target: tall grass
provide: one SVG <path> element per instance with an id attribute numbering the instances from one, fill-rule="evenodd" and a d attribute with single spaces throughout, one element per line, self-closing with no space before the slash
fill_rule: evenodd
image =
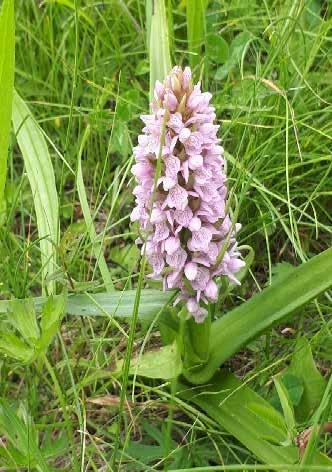
<path id="1" fill-rule="evenodd" d="M 0 13 L 0 86 L 2 93 L 2 98 L 0 118 L 0 127 L 1 131 L 0 136 L 0 220 L 3 216 L 4 204 L 4 193 L 7 171 L 7 160 L 10 131 L 12 105 L 14 84 L 15 45 L 14 0 L 5 0 L 2 5 Z"/>

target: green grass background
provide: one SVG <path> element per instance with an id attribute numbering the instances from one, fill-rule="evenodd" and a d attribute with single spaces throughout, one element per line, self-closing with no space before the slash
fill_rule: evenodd
<path id="1" fill-rule="evenodd" d="M 243 226 L 239 239 L 241 244 L 249 244 L 255 249 L 255 262 L 245 282 L 226 299 L 225 308 L 235 305 L 258 291 L 287 269 L 287 263 L 296 265 L 330 246 L 332 227 L 331 152 L 332 130 L 332 5 L 330 1 L 309 0 L 275 1 L 235 0 L 209 3 L 198 54 L 188 50 L 185 3 L 168 0 L 172 62 L 181 64 L 194 63 L 195 79 L 202 78 L 203 88 L 213 93 L 223 145 L 228 154 L 229 185 L 238 196 L 238 217 Z M 139 115 L 148 111 L 149 73 L 144 2 L 139 0 L 57 1 L 16 0 L 16 89 L 26 101 L 45 133 L 54 167 L 60 206 L 60 244 L 56 249 L 59 261 L 58 282 L 66 283 L 73 292 L 105 290 L 85 223 L 77 191 L 78 154 L 87 125 L 91 128 L 82 153 L 83 180 L 95 228 L 116 289 L 135 287 L 138 275 L 138 253 L 133 243 L 137 229 L 129 223 L 129 215 L 134 201 L 131 192 L 134 184 L 129 171 L 132 161 L 131 151 L 141 127 Z M 121 441 L 113 470 L 162 470 L 166 464 L 171 469 L 230 464 L 255 463 L 255 458 L 231 437 L 190 405 L 170 397 L 169 384 L 137 378 L 134 391 L 130 380 L 125 411 L 126 428 L 118 431 L 119 381 L 111 374 L 116 360 L 124 358 L 127 337 L 107 320 L 67 318 L 62 325 L 61 334 L 48 352 L 49 366 L 19 366 L 7 359 L 0 360 L 0 395 L 16 401 L 54 467 L 60 470 L 110 471 L 114 446 Z M 6 191 L 6 212 L 0 232 L 0 278 L 2 298 L 34 296 L 40 293 L 40 255 L 32 196 L 19 149 L 13 134 L 11 140 Z M 299 336 L 307 335 L 320 371 L 328 377 L 332 359 L 331 303 L 325 298 L 310 305 L 292 321 L 254 342 L 231 361 L 233 369 L 266 398 L 273 399 L 271 377 L 286 366 Z M 134 348 L 138 353 L 144 339 L 148 348 L 161 345 L 160 336 L 155 331 L 146 339 L 147 326 L 137 326 Z M 1 469 L 9 458 L 5 448 L 0 448 L 0 470 L 27 470 L 16 458 L 17 469 Z M 331 441 L 326 435 L 319 445 L 324 452 L 331 450 Z"/>

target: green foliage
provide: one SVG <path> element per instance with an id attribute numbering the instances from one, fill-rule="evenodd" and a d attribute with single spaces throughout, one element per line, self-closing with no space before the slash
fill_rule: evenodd
<path id="1" fill-rule="evenodd" d="M 280 376 L 280 380 L 287 391 L 287 394 L 292 405 L 295 407 L 299 405 L 304 392 L 304 388 L 302 379 L 294 375 L 289 373 L 287 371 Z M 271 403 L 278 409 L 282 412 L 282 406 L 279 398 L 277 392 L 271 397 Z"/>
<path id="2" fill-rule="evenodd" d="M 195 387 L 192 390 L 183 384 L 179 386 L 178 394 L 184 399 L 192 402 L 201 408 L 223 428 L 234 436 L 260 459 L 268 468 L 274 470 L 273 465 L 286 464 L 296 464 L 299 460 L 297 447 L 290 443 L 287 434 L 287 423 L 275 409 L 246 385 L 242 384 L 233 374 L 223 371 L 216 374 L 208 386 Z M 312 466 L 331 467 L 332 462 L 328 457 L 316 452 L 312 459 Z"/>
<path id="3" fill-rule="evenodd" d="M 5 436 L 8 441 L 8 445 L 0 452 L 0 456 L 8 467 L 27 467 L 31 470 L 36 470 L 40 472 L 51 472 L 51 468 L 47 465 L 42 449 L 38 446 L 38 433 L 27 412 L 21 411 L 22 418 L 17 414 L 15 410 L 5 398 L 0 398 L 0 430 Z"/>
<path id="4" fill-rule="evenodd" d="M 318 408 L 323 397 L 327 386 L 327 382 L 317 369 L 312 354 L 310 345 L 307 339 L 303 337 L 297 340 L 291 362 L 289 366 L 280 376 L 280 380 L 287 391 L 291 404 L 294 409 L 295 416 L 298 422 L 302 422 L 309 419 L 314 412 Z M 281 405 L 274 393 L 271 400 L 276 407 L 280 409 Z"/>
<path id="5" fill-rule="evenodd" d="M 222 80 L 226 78 L 233 70 L 237 66 L 241 66 L 244 57 L 243 57 L 252 39 L 252 35 L 248 32 L 240 33 L 234 38 L 229 47 L 229 53 L 225 45 L 225 41 L 220 41 L 220 37 L 218 41 L 221 46 L 218 47 L 223 48 L 223 58 L 220 62 L 225 62 L 225 64 L 218 68 L 215 75 L 215 80 Z"/>
<path id="6" fill-rule="evenodd" d="M 76 8 L 76 1 L 68 0 L 47 0 L 45 1 L 51 4 L 59 4 L 57 5 L 62 6 L 66 7 L 75 12 Z M 78 15 L 84 20 L 92 27 L 94 27 L 94 23 L 91 17 L 81 8 L 77 7 Z"/>
<path id="7" fill-rule="evenodd" d="M 287 446 L 293 444 L 296 433 L 296 426 L 293 406 L 287 389 L 280 378 L 276 377 L 275 376 L 274 381 L 275 385 L 280 401 L 284 416 L 288 434 L 287 435 L 287 439 L 283 445 Z"/>
<path id="8" fill-rule="evenodd" d="M 1 93 L 0 134 L 0 213 L 3 211 L 4 200 L 3 202 L 7 170 L 7 159 L 10 129 L 14 83 L 15 51 L 15 32 L 14 9 L 14 0 L 4 0 L 0 13 L 0 83 Z"/>
<path id="9" fill-rule="evenodd" d="M 208 0 L 186 0 L 186 8 L 187 30 L 188 48 L 190 53 L 192 53 L 189 58 L 192 68 L 199 64 L 201 60 L 202 46 L 204 42 L 205 36 L 205 13 L 208 2 Z"/>
<path id="10" fill-rule="evenodd" d="M 66 296 L 62 295 L 55 298 L 51 295 L 42 308 L 42 316 L 39 326 L 37 320 L 34 305 L 32 301 L 13 300 L 10 309 L 8 313 L 6 322 L 0 335 L 0 352 L 12 358 L 25 364 L 31 363 L 46 352 L 53 338 L 59 329 L 65 307 Z M 15 330 L 19 334 L 19 338 L 15 333 Z"/>
<path id="11" fill-rule="evenodd" d="M 58 242 L 58 199 L 52 162 L 50 156 L 46 142 L 42 131 L 34 119 L 27 105 L 15 90 L 13 102 L 13 107 L 12 120 L 16 138 L 23 156 L 24 162 L 31 188 L 36 216 L 40 245 L 43 279 L 43 289 L 47 288 L 49 293 L 54 293 L 55 289 L 55 280 L 47 281 L 48 276 L 50 279 L 56 270 L 56 249 Z"/>
<path id="12" fill-rule="evenodd" d="M 166 380 L 175 379 L 182 373 L 182 365 L 181 354 L 177 343 L 175 341 L 173 344 L 164 346 L 158 349 L 159 350 L 149 351 L 131 359 L 129 375 L 136 375 L 154 379 L 164 379 Z M 123 360 L 117 364 L 116 371 L 120 373 L 123 365 Z"/>
<path id="13" fill-rule="evenodd" d="M 86 225 L 90 237 L 93 250 L 100 271 L 103 279 L 106 291 L 112 291 L 114 287 L 103 252 L 103 246 L 98 242 L 93 220 L 91 215 L 86 193 L 83 179 L 82 168 L 82 160 L 81 160 L 84 147 L 90 133 L 90 127 L 87 127 L 83 135 L 78 157 L 77 184 L 77 188 L 80 201 Z"/>
<path id="14" fill-rule="evenodd" d="M 218 35 L 214 33 L 209 33 L 206 38 L 207 48 L 207 54 L 209 58 L 217 64 L 222 64 L 227 62 L 229 55 L 229 46 L 227 42 L 223 37 Z"/>
<path id="15" fill-rule="evenodd" d="M 136 290 L 126 290 L 125 292 L 117 291 L 110 293 L 82 294 L 75 294 L 69 295 L 66 304 L 66 313 L 77 316 L 95 316 L 127 318 L 131 318 L 135 297 Z M 155 317 L 174 297 L 174 293 L 170 292 L 162 292 L 158 290 L 150 289 L 145 289 L 142 291 L 141 302 L 138 311 L 139 316 L 142 320 L 151 322 Z M 0 300 L 0 313 L 5 313 L 8 309 L 12 309 L 14 301 L 8 301 Z M 48 300 L 44 297 L 34 299 L 35 307 L 39 312 L 43 304 Z M 57 299 L 57 296 L 53 298 Z"/>
<path id="16" fill-rule="evenodd" d="M 310 344 L 306 338 L 299 338 L 296 344 L 291 363 L 285 375 L 291 374 L 300 380 L 303 384 L 303 394 L 299 403 L 295 404 L 295 412 L 299 421 L 303 421 L 312 415 L 319 405 L 323 397 L 327 384 L 326 380 L 322 377 L 315 364 L 312 354 Z"/>
<path id="17" fill-rule="evenodd" d="M 150 73 L 150 100 L 153 100 L 153 91 L 156 80 L 163 81 L 167 74 L 171 68 L 171 62 L 169 44 L 169 35 L 164 0 L 151 0 L 151 2 L 147 2 L 148 6 L 150 4 L 149 23 L 151 24 L 150 34 L 148 35 L 149 41 L 149 51 Z"/>

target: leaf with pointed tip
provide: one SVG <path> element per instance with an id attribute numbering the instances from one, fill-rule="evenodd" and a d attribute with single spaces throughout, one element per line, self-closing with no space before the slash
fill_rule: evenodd
<path id="1" fill-rule="evenodd" d="M 12 118 L 13 125 L 16 135 L 17 141 L 23 156 L 24 162 L 31 188 L 36 215 L 41 254 L 43 281 L 43 289 L 47 285 L 49 293 L 54 293 L 55 289 L 55 281 L 46 282 L 48 276 L 51 277 L 56 270 L 56 253 L 55 248 L 58 243 L 58 199 L 52 162 L 44 136 L 40 128 L 34 119 L 28 107 L 22 98 L 14 91 Z"/>
<path id="2" fill-rule="evenodd" d="M 111 293 L 83 294 L 76 294 L 68 295 L 65 308 L 65 312 L 71 315 L 82 316 L 97 316 L 127 318 L 132 316 L 136 290 L 130 290 L 126 291 L 115 291 Z M 157 314 L 162 310 L 164 306 L 171 302 L 174 297 L 174 291 L 164 292 L 154 289 L 143 289 L 139 307 L 139 319 L 146 321 L 152 321 Z M 0 313 L 5 313 L 13 306 L 13 300 L 0 300 Z M 48 300 L 46 297 L 37 297 L 33 299 L 36 310 L 40 312 L 44 303 Z M 54 296 L 55 299 L 59 296 Z"/>
<path id="3" fill-rule="evenodd" d="M 317 369 L 312 354 L 309 342 L 306 338 L 299 338 L 297 342 L 290 366 L 287 370 L 287 374 L 292 374 L 298 377 L 303 383 L 304 391 L 301 400 L 295 409 L 295 414 L 299 421 L 305 421 L 315 410 L 319 406 L 320 402 L 323 397 L 327 384 L 327 382 Z"/>

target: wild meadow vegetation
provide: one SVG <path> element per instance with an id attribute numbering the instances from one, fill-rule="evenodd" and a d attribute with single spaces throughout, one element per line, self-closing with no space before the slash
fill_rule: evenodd
<path id="1" fill-rule="evenodd" d="M 0 25 L 0 471 L 146 471 L 155 470 L 192 471 L 332 471 L 332 307 L 331 303 L 332 271 L 332 152 L 332 3 L 328 0 L 184 0 L 180 2 L 169 0 L 2 0 Z M 148 113 L 155 79 L 163 80 L 174 64 L 192 67 L 194 82 L 201 80 L 203 91 L 211 91 L 227 162 L 229 209 L 233 223 L 243 224 L 237 238 L 246 266 L 239 272 L 240 287 L 219 278 L 219 301 L 208 304 L 209 316 L 201 325 L 188 318 L 182 304 L 173 306 L 175 291 L 163 292 L 161 284 L 146 277 L 151 270 L 135 243 L 139 230 L 130 217 L 134 204 L 133 149 L 143 126 L 139 115 Z"/>

